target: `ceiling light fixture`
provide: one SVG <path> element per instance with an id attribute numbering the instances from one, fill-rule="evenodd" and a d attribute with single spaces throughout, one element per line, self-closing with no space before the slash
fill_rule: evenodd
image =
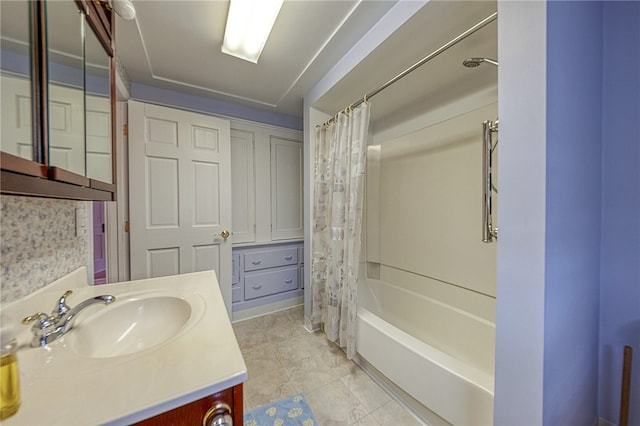
<path id="1" fill-rule="evenodd" d="M 130 20 L 134 19 L 136 15 L 136 11 L 133 3 L 129 0 L 109 0 L 109 4 L 114 11 L 121 17 L 126 20 Z"/>
<path id="2" fill-rule="evenodd" d="M 227 20 L 222 48 L 222 52 L 257 64 L 257 62 L 281 8 L 283 0 L 231 0 Z"/>

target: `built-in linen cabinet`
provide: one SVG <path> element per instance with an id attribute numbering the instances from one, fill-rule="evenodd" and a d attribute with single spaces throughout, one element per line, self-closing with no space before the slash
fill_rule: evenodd
<path id="1" fill-rule="evenodd" d="M 270 164 L 271 178 L 271 240 L 283 240 L 298 239 L 303 237 L 302 192 L 303 179 L 302 166 L 302 143 L 285 139 L 275 136 L 271 136 L 270 143 L 271 160 Z"/>
<path id="2" fill-rule="evenodd" d="M 303 241 L 285 243 L 240 247 L 234 248 L 234 260 L 238 268 L 238 275 L 237 282 L 233 286 L 233 311 L 237 312 L 260 307 L 276 303 L 284 303 L 303 296 L 303 287 L 301 279 L 303 274 Z"/>
<path id="3" fill-rule="evenodd" d="M 255 155 L 256 145 L 254 132 L 232 128 L 230 132 L 231 144 L 231 159 L 232 165 L 231 170 L 232 192 L 233 232 L 233 243 L 240 243 L 255 242 L 257 229 L 256 218 L 256 170 Z"/>
<path id="4" fill-rule="evenodd" d="M 301 297 L 302 240 L 304 236 L 302 224 L 303 151 L 302 134 L 298 131 L 244 122 L 232 122 L 231 129 L 232 195 L 233 229 L 233 267 L 232 298 L 234 312 L 255 308 Z"/>
<path id="5" fill-rule="evenodd" d="M 302 213 L 302 135 L 299 131 L 245 122 L 231 122 L 232 203 L 233 219 L 233 245 L 263 244 L 279 241 L 303 240 Z"/>
<path id="6" fill-rule="evenodd" d="M 2 156 L 1 161 L 2 175 L 0 186 L 2 193 L 89 200 L 115 200 L 113 119 L 114 107 L 113 60 L 114 18 L 106 3 L 83 0 L 44 0 L 38 1 L 19 0 L 0 3 L 1 26 L 0 94 L 2 101 L 1 146 Z"/>

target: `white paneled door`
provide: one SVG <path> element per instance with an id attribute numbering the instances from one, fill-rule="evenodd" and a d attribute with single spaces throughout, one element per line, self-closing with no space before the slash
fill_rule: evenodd
<path id="1" fill-rule="evenodd" d="M 224 119 L 170 108 L 129 101 L 129 152 L 131 279 L 155 277 L 215 269 L 227 309 L 231 315 L 231 240 L 226 238 L 231 230 L 230 122 Z"/>

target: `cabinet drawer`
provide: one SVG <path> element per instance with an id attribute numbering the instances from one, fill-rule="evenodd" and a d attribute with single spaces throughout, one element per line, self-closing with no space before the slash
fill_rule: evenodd
<path id="1" fill-rule="evenodd" d="M 244 290 L 244 299 L 247 300 L 268 295 L 296 289 L 298 288 L 298 266 L 279 270 L 247 275 L 245 277 Z"/>
<path id="2" fill-rule="evenodd" d="M 298 261 L 297 258 L 297 250 L 296 246 L 291 248 L 275 249 L 248 252 L 244 254 L 244 271 L 250 271 L 274 267 L 292 265 L 296 265 Z"/>

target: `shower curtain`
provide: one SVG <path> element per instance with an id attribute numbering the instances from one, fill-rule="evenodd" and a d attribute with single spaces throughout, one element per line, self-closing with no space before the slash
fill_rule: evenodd
<path id="1" fill-rule="evenodd" d="M 360 255 L 367 139 L 370 113 L 370 105 L 365 101 L 358 107 L 350 108 L 338 114 L 331 123 L 316 127 L 314 174 L 314 205 L 312 229 L 311 318 L 313 324 L 321 324 L 329 340 L 335 342 L 345 349 L 349 360 L 355 355 L 357 301 L 357 285 L 361 278 Z"/>

